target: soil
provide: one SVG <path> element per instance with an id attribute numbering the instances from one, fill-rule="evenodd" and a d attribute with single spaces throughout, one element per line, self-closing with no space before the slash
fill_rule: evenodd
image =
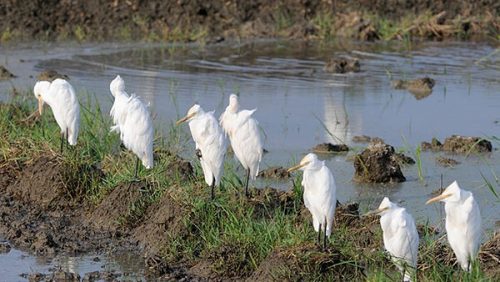
<path id="1" fill-rule="evenodd" d="M 39 81 L 47 81 L 51 82 L 56 79 L 60 78 L 66 80 L 70 80 L 70 79 L 67 75 L 58 73 L 57 71 L 53 70 L 45 70 L 38 74 L 37 79 Z"/>
<path id="2" fill-rule="evenodd" d="M 441 166 L 446 167 L 454 167 L 460 164 L 460 162 L 454 159 L 442 156 L 438 156 L 437 158 L 436 156 L 436 163 Z"/>
<path id="3" fill-rule="evenodd" d="M 420 100 L 427 97 L 432 93 L 432 89 L 435 84 L 435 79 L 427 77 L 417 79 L 405 81 L 406 80 L 395 80 L 391 81 L 391 85 L 396 89 L 404 89 L 411 93 L 417 100 Z"/>
<path id="4" fill-rule="evenodd" d="M 12 74 L 9 70 L 7 70 L 4 66 L 0 65 L 0 80 L 8 80 L 12 78 L 15 78 L 16 76 Z"/>
<path id="5" fill-rule="evenodd" d="M 355 173 L 353 179 L 355 181 L 365 183 L 376 183 L 399 182 L 404 182 L 406 179 L 401 170 L 397 155 L 393 147 L 389 145 L 381 143 L 371 144 L 362 152 L 355 157 L 354 162 Z"/>
<path id="6" fill-rule="evenodd" d="M 10 252 L 11 248 L 11 246 L 7 243 L 0 243 L 0 254 L 5 254 Z"/>
<path id="7" fill-rule="evenodd" d="M 343 144 L 335 145 L 337 144 L 327 143 L 323 143 L 315 146 L 311 149 L 314 153 L 323 154 L 335 153 L 340 152 L 345 152 L 349 151 L 349 147 L 347 145 Z"/>
<path id="8" fill-rule="evenodd" d="M 473 137 L 465 136 L 453 135 L 445 139 L 444 144 L 435 138 L 433 138 L 431 143 L 426 142 L 422 142 L 421 146 L 423 150 L 443 151 L 455 153 L 469 154 L 470 153 L 484 153 L 492 151 L 492 144 L 491 142 L 480 137 Z"/>
<path id="9" fill-rule="evenodd" d="M 358 60 L 357 59 L 341 58 L 333 58 L 326 62 L 326 63 L 324 67 L 324 71 L 326 72 L 335 73 L 339 73 L 341 74 L 351 72 L 359 72 L 360 70 L 360 64 Z"/>
<path id="10" fill-rule="evenodd" d="M 359 136 L 353 136 L 352 138 L 352 142 L 359 143 L 369 143 L 372 139 L 372 137 L 365 135 L 361 135 Z"/>
<path id="11" fill-rule="evenodd" d="M 499 29 L 498 16 L 500 9 L 500 4 L 495 0 L 463 1 L 440 0 L 436 1 L 420 0 L 414 1 L 382 0 L 370 1 L 366 0 L 308 1 L 297 0 L 281 1 L 252 0 L 248 1 L 231 0 L 199 1 L 162 1 L 156 0 L 145 2 L 137 0 L 125 1 L 32 1 L 28 3 L 18 0 L 6 0 L 0 2 L 0 30 L 4 33 L 2 37 L 6 39 L 16 34 L 23 34 L 28 38 L 62 38 L 71 37 L 79 40 L 119 38 L 137 39 L 153 33 L 152 39 L 176 39 L 180 37 L 187 40 L 196 40 L 205 33 L 209 38 L 208 42 L 221 42 L 224 38 L 249 37 L 266 37 L 275 36 L 299 38 L 321 38 L 331 34 L 351 37 L 362 40 L 376 40 L 381 38 L 381 24 L 371 21 L 372 17 L 394 20 L 413 15 L 413 23 L 406 31 L 412 35 L 433 39 L 453 38 L 476 35 L 491 35 L 495 37 Z M 404 38 L 404 34 L 395 31 L 389 38 L 400 39 Z M 335 20 L 322 22 L 321 19 L 329 16 Z"/>
<path id="12" fill-rule="evenodd" d="M 479 254 L 479 259 L 482 269 L 491 276 L 493 281 L 498 281 L 500 278 L 500 233 L 496 233 L 489 241 L 482 245 Z"/>
<path id="13" fill-rule="evenodd" d="M 264 178 L 279 179 L 287 179 L 290 177 L 290 173 L 287 170 L 287 169 L 280 166 L 276 167 L 270 167 L 259 172 L 258 177 Z"/>

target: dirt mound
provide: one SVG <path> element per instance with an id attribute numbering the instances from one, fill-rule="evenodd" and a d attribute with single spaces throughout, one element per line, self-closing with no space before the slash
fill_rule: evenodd
<path id="1" fill-rule="evenodd" d="M 479 254 L 479 259 L 481 267 L 486 273 L 494 279 L 491 280 L 496 280 L 500 279 L 500 233 L 496 233 L 491 239 L 481 246 Z"/>
<path id="2" fill-rule="evenodd" d="M 359 182 L 368 183 L 373 182 L 377 183 L 398 182 L 403 182 L 407 180 L 403 175 L 399 163 L 396 158 L 394 147 L 384 144 L 378 143 L 380 144 L 372 144 L 366 149 L 355 157 L 354 164 L 355 172 L 353 180 Z"/>
<path id="3" fill-rule="evenodd" d="M 360 64 L 358 60 L 357 59 L 341 58 L 331 58 L 331 59 L 327 61 L 324 67 L 324 71 L 326 72 L 335 73 L 339 73 L 341 74 L 351 72 L 359 72 L 360 70 Z"/>
<path id="4" fill-rule="evenodd" d="M 395 80 L 391 81 L 391 84 L 394 89 L 404 89 L 411 93 L 418 101 L 430 95 L 435 84 L 435 80 L 428 77 L 421 78 L 412 80 Z"/>
<path id="5" fill-rule="evenodd" d="M 323 154 L 333 153 L 338 152 L 345 152 L 349 151 L 349 149 L 347 145 L 343 144 L 337 145 L 329 143 L 323 143 L 315 146 L 311 149 L 314 153 Z"/>
<path id="6" fill-rule="evenodd" d="M 195 178 L 194 171 L 193 167 L 190 162 L 176 155 L 174 155 L 172 160 L 170 162 L 168 168 L 165 173 L 166 173 L 167 177 L 171 178 L 172 179 L 179 179 L 183 181 L 191 180 Z"/>
<path id="7" fill-rule="evenodd" d="M 246 281 L 298 281 L 315 279 L 338 281 L 343 281 L 360 279 L 363 275 L 363 269 L 359 266 L 349 263 L 347 264 L 342 262 L 352 261 L 352 258 L 347 257 L 332 246 L 325 251 L 318 251 L 318 247 L 313 243 L 311 243 L 284 249 L 279 249 L 274 251 L 262 262 L 254 273 Z M 317 275 L 321 277 L 307 277 L 313 273 Z"/>
<path id="8" fill-rule="evenodd" d="M 440 166 L 447 167 L 454 167 L 460 164 L 460 162 L 454 159 L 445 157 L 443 156 L 440 156 L 436 157 L 436 163 L 440 165 Z"/>
<path id="9" fill-rule="evenodd" d="M 271 218 L 275 209 L 281 209 L 287 213 L 292 213 L 298 211 L 297 207 L 301 203 L 297 203 L 293 191 L 280 191 L 276 189 L 267 187 L 263 189 L 251 189 L 251 196 L 246 203 L 250 207 L 254 208 L 254 217 L 259 218 L 264 217 Z"/>
<path id="10" fill-rule="evenodd" d="M 15 78 L 16 76 L 12 74 L 9 70 L 7 70 L 4 66 L 0 65 L 0 80 L 8 80 L 12 78 Z"/>
<path id="11" fill-rule="evenodd" d="M 443 145 L 439 140 L 435 138 L 432 139 L 431 143 L 427 142 L 422 142 L 421 146 L 423 150 L 443 151 L 455 153 L 483 153 L 492 151 L 492 146 L 491 142 L 482 138 L 478 137 L 453 135 L 446 138 Z"/>
<path id="12" fill-rule="evenodd" d="M 258 177 L 264 178 L 283 179 L 287 179 L 290 177 L 290 173 L 287 170 L 287 169 L 280 166 L 276 167 L 270 167 L 259 172 Z"/>
<path id="13" fill-rule="evenodd" d="M 181 220 L 188 211 L 183 208 L 173 199 L 169 193 L 164 193 L 161 199 L 148 207 L 141 221 L 141 225 L 134 229 L 132 233 L 132 237 L 139 242 L 146 252 L 151 255 L 159 253 L 161 247 L 168 244 L 165 242 L 175 237 L 182 236 L 187 232 L 183 222 Z"/>
<path id="14" fill-rule="evenodd" d="M 92 213 L 88 217 L 90 223 L 99 228 L 114 231 L 122 229 L 126 229 L 134 226 L 141 217 L 146 205 L 146 199 L 149 195 L 151 191 L 146 182 L 136 182 L 124 183 L 116 187 L 94 208 Z"/>

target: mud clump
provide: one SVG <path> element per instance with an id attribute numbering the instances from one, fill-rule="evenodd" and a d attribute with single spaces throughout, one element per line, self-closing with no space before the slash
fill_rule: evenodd
<path id="1" fill-rule="evenodd" d="M 8 243 L 2 242 L 4 243 L 0 243 L 0 254 L 5 254 L 10 252 L 11 248 L 11 247 Z"/>
<path id="2" fill-rule="evenodd" d="M 278 167 L 271 167 L 263 170 L 259 172 L 258 177 L 264 178 L 279 179 L 287 179 L 290 177 L 290 173 L 287 170 L 287 169 L 280 166 Z"/>
<path id="3" fill-rule="evenodd" d="M 500 233 L 496 233 L 491 239 L 481 246 L 480 251 L 478 255 L 481 267 L 484 271 L 490 275 L 493 279 L 497 281 L 500 277 L 500 270 L 499 266 L 500 262 Z"/>
<path id="4" fill-rule="evenodd" d="M 194 171 L 193 167 L 190 162 L 178 156 L 174 156 L 172 161 L 170 163 L 166 172 L 166 176 L 170 178 L 178 178 L 182 181 L 186 181 L 191 180 L 195 178 Z"/>
<path id="5" fill-rule="evenodd" d="M 445 157 L 443 156 L 438 156 L 436 159 L 436 163 L 441 166 L 446 167 L 454 167 L 460 164 L 460 162 L 454 159 Z"/>
<path id="6" fill-rule="evenodd" d="M 376 183 L 399 182 L 404 182 L 406 179 L 401 170 L 400 165 L 397 159 L 394 147 L 386 144 L 382 144 L 372 144 L 366 149 L 355 157 L 354 162 L 355 173 L 353 180 L 357 182 L 366 183 Z"/>
<path id="7" fill-rule="evenodd" d="M 347 145 L 343 144 L 335 145 L 331 143 L 323 143 L 315 146 L 311 149 L 314 153 L 323 154 L 335 153 L 340 152 L 345 152 L 349 151 L 349 147 Z"/>
<path id="8" fill-rule="evenodd" d="M 360 65 L 359 60 L 355 59 L 341 58 L 330 58 L 326 63 L 324 67 L 324 71 L 326 72 L 333 73 L 339 73 L 341 74 L 351 72 L 359 72 L 360 70 Z"/>
<path id="9" fill-rule="evenodd" d="M 422 99 L 430 95 L 435 84 L 435 80 L 428 77 L 421 78 L 412 80 L 395 80 L 391 81 L 391 84 L 394 89 L 401 89 L 406 90 L 409 92 L 418 100 Z"/>
<path id="10" fill-rule="evenodd" d="M 293 191 L 280 191 L 276 189 L 272 188 L 266 188 L 262 189 L 251 189 L 252 194 L 251 198 L 247 201 L 247 205 L 253 207 L 254 211 L 253 216 L 257 218 L 272 218 L 273 212 L 274 210 L 279 209 L 283 210 L 285 213 L 290 214 L 296 212 L 296 205 L 294 193 Z"/>
<path id="11" fill-rule="evenodd" d="M 400 165 L 411 165 L 415 164 L 415 160 L 412 158 L 402 153 L 395 153 L 394 158 Z"/>
<path id="12" fill-rule="evenodd" d="M 482 138 L 478 137 L 462 136 L 457 135 L 453 135 L 445 139 L 444 143 L 441 143 L 437 138 L 433 138 L 431 143 L 426 142 L 422 142 L 421 146 L 423 150 L 443 151 L 455 153 L 484 153 L 492 151 L 492 146 L 491 142 Z"/>
<path id="13" fill-rule="evenodd" d="M 378 138 L 378 139 L 382 140 L 382 143 L 384 143 L 383 140 L 377 137 L 373 137 L 373 138 L 369 136 L 365 135 L 362 135 L 358 136 L 353 136 L 352 138 L 352 142 L 359 143 L 369 143 L 373 140 L 372 139 L 374 140 Z"/>
<path id="14" fill-rule="evenodd" d="M 3 80 L 7 80 L 17 77 L 13 74 L 3 66 L 1 64 L 0 67 L 0 81 Z"/>
<path id="15" fill-rule="evenodd" d="M 37 76 L 37 80 L 40 81 L 47 81 L 51 82 L 54 80 L 60 78 L 58 79 L 70 80 L 70 79 L 67 75 L 58 73 L 57 71 L 53 70 L 45 70 L 38 74 Z"/>

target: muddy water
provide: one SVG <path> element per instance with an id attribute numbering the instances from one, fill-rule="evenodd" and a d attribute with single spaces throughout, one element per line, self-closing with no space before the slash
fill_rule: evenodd
<path id="1" fill-rule="evenodd" d="M 359 151 L 366 145 L 352 143 L 351 138 L 356 135 L 378 136 L 415 158 L 417 145 L 434 137 L 443 141 L 445 137 L 455 134 L 485 137 L 500 136 L 500 54 L 488 44 L 470 43 L 420 43 L 409 46 L 402 44 L 365 44 L 351 42 L 320 46 L 315 44 L 264 41 L 247 43 L 228 43 L 208 47 L 175 45 L 111 44 L 62 46 L 42 45 L 18 47 L 0 47 L 1 62 L 18 77 L 13 82 L 0 82 L 2 99 L 8 99 L 8 91 L 14 85 L 22 90 L 33 87 L 35 74 L 46 68 L 55 69 L 70 76 L 71 82 L 84 98 L 88 93 L 96 96 L 105 111 L 109 111 L 111 103 L 109 83 L 117 73 L 125 79 L 128 92 L 138 94 L 150 103 L 157 127 L 168 133 L 168 128 L 196 101 L 207 110 L 216 110 L 217 115 L 223 111 L 230 93 L 239 93 L 243 108 L 257 108 L 256 116 L 265 134 L 265 146 L 270 152 L 264 156 L 262 168 L 272 165 L 291 165 L 317 143 L 328 142 L 336 143 L 344 142 Z M 419 180 L 417 165 L 403 168 L 407 182 L 394 185 L 360 185 L 352 182 L 353 166 L 347 155 L 339 155 L 325 159 L 336 176 L 339 201 L 361 201 L 363 208 L 374 207 L 384 195 L 401 202 L 421 222 L 441 223 L 443 212 L 439 205 L 425 206 L 425 201 L 439 185 L 440 174 L 444 175 L 445 185 L 456 179 L 465 188 L 473 191 L 480 205 L 488 235 L 499 219 L 500 203 L 486 186 L 481 173 L 500 191 L 496 177 L 500 177 L 500 153 L 496 149 L 492 154 L 463 156 L 440 153 L 425 153 L 421 155 L 423 180 Z M 437 81 L 433 93 L 425 97 L 416 97 L 403 90 L 395 90 L 390 87 L 390 79 L 409 79 L 428 75 Z M 354 74 L 330 74 L 323 71 L 324 63 L 328 58 L 340 55 L 360 58 L 362 72 Z M 436 165 L 435 159 L 441 154 L 462 162 L 454 168 L 444 168 Z M 272 186 L 286 189 L 291 184 L 282 182 L 272 182 Z M 500 141 L 493 141 L 493 148 L 500 148 Z M 186 151 L 186 156 L 192 157 L 192 151 Z M 257 186 L 270 184 L 262 181 Z"/>

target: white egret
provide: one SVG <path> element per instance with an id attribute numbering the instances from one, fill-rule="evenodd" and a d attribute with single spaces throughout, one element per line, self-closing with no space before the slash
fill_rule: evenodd
<path id="1" fill-rule="evenodd" d="M 456 181 L 455 181 L 442 192 L 442 194 L 427 201 L 426 204 L 438 201 L 445 202 L 446 223 L 445 224 L 448 240 L 453 250 L 462 269 L 466 271 L 470 271 L 470 262 L 476 258 L 479 248 L 481 236 L 481 217 L 479 208 L 471 192 L 461 189 Z"/>
<path id="2" fill-rule="evenodd" d="M 44 103 L 47 103 L 51 108 L 56 121 L 60 128 L 61 132 L 61 142 L 60 151 L 63 152 L 63 140 L 66 139 L 70 145 L 76 145 L 79 131 L 80 115 L 80 106 L 73 87 L 70 83 L 62 79 L 56 79 L 52 82 L 44 81 L 38 81 L 34 87 L 34 94 L 38 100 L 38 108 L 40 116 L 42 115 Z"/>
<path id="3" fill-rule="evenodd" d="M 214 198 L 214 187 L 220 183 L 223 171 L 223 164 L 227 146 L 226 138 L 214 115 L 214 112 L 205 112 L 198 104 L 194 104 L 188 111 L 185 117 L 177 121 L 177 125 L 187 121 L 197 150 L 201 151 L 201 155 L 197 155 L 200 161 L 206 182 L 211 188 L 211 197 Z"/>
<path id="4" fill-rule="evenodd" d="M 391 258 L 401 272 L 404 278 L 403 281 L 412 281 L 411 277 L 415 278 L 416 273 L 419 237 L 413 217 L 403 208 L 392 202 L 386 197 L 382 201 L 377 210 L 372 211 L 369 214 L 375 213 L 381 215 L 380 223 L 383 233 L 383 238 L 384 246 L 391 256 Z"/>
<path id="5" fill-rule="evenodd" d="M 329 168 L 325 165 L 324 161 L 320 161 L 314 153 L 309 153 L 301 160 L 299 164 L 288 169 L 288 172 L 292 172 L 299 169 L 304 170 L 302 184 L 304 187 L 304 194 L 303 196 L 305 205 L 312 214 L 313 224 L 314 229 L 318 234 L 318 244 L 320 244 L 322 225 L 324 229 L 323 233 L 324 237 L 323 248 L 326 248 L 326 237 L 330 237 L 332 230 L 335 213 L 336 203 L 336 187 L 334 178 Z"/>
<path id="6" fill-rule="evenodd" d="M 125 91 L 125 87 L 123 79 L 118 75 L 110 84 L 110 90 L 115 99 L 110 114 L 115 125 L 110 130 L 120 133 L 120 138 L 126 148 L 131 151 L 137 156 L 134 177 L 137 178 L 139 166 L 139 159 L 145 168 L 149 169 L 153 167 L 153 144 L 154 132 L 151 117 L 147 107 L 137 95 L 133 94 L 129 96 Z"/>
<path id="7" fill-rule="evenodd" d="M 239 105 L 238 98 L 235 94 L 231 94 L 229 100 L 229 104 L 226 108 L 225 112 L 220 116 L 220 123 L 225 132 L 229 137 L 233 150 L 237 158 L 247 172 L 245 189 L 245 193 L 248 198 L 248 190 L 249 179 L 255 180 L 259 171 L 259 165 L 262 159 L 263 151 L 262 139 L 257 121 L 252 116 L 256 109 L 250 110 L 239 110 Z"/>

